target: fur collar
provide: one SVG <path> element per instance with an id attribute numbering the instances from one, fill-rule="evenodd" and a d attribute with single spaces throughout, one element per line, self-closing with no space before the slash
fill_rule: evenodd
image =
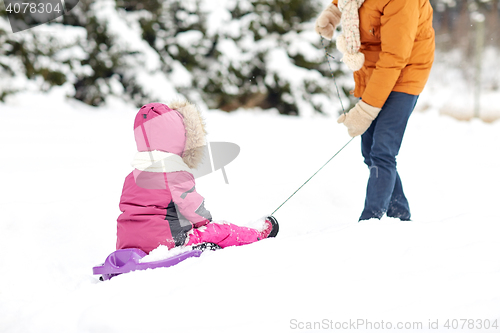
<path id="1" fill-rule="evenodd" d="M 186 142 L 182 157 L 185 164 L 190 168 L 195 169 L 200 163 L 203 157 L 204 149 L 206 143 L 205 139 L 206 133 L 204 120 L 195 105 L 185 101 L 176 101 L 168 104 L 169 107 L 177 111 L 182 115 L 186 133 Z"/>

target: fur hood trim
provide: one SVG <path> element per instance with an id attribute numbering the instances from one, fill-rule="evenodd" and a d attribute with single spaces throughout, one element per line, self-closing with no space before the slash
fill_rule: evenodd
<path id="1" fill-rule="evenodd" d="M 168 104 L 169 107 L 177 111 L 182 115 L 186 134 L 186 141 L 184 150 L 182 156 L 183 161 L 190 168 L 195 169 L 200 163 L 203 158 L 206 142 L 205 138 L 206 134 L 205 124 L 200 112 L 195 105 L 185 101 L 175 101 Z"/>

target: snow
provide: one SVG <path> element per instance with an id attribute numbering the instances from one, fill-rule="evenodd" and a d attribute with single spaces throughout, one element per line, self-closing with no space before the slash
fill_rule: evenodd
<path id="1" fill-rule="evenodd" d="M 327 319 L 335 323 L 361 319 L 376 322 L 422 322 L 425 332 L 430 321 L 439 321 L 441 332 L 446 319 L 500 320 L 500 250 L 498 209 L 500 181 L 500 122 L 485 123 L 477 119 L 464 123 L 440 114 L 432 104 L 435 92 L 431 89 L 419 100 L 428 110 L 412 115 L 397 164 L 413 209 L 412 223 L 388 218 L 356 223 L 362 208 L 368 173 L 361 156 L 358 137 L 274 214 L 281 225 L 278 237 L 242 247 L 229 248 L 188 259 L 174 267 L 134 272 L 100 283 L 91 270 L 114 250 L 118 204 L 124 177 L 130 172 L 130 161 L 135 152 L 132 129 L 136 108 L 111 98 L 106 106 L 96 109 L 64 97 L 66 87 L 53 89 L 50 94 L 23 93 L 9 97 L 6 104 L 0 104 L 0 152 L 0 212 L 0 332 L 79 332 L 293 332 Z M 214 218 L 245 225 L 273 211 L 350 139 L 343 126 L 336 124 L 334 117 L 288 117 L 258 110 L 229 113 L 213 110 L 205 112 L 210 141 L 234 142 L 242 148 L 239 156 L 225 168 L 229 182 L 226 186 L 221 170 L 197 179 L 197 190 L 204 196 Z M 152 255 L 169 256 L 160 248 Z"/>
<path id="2" fill-rule="evenodd" d="M 229 4 L 233 4 L 234 1 L 220 0 L 217 0 L 209 2 L 201 2 L 201 11 L 205 13 L 209 13 L 207 16 L 207 25 L 208 27 L 207 34 L 213 35 L 219 30 L 224 28 L 224 25 L 231 21 L 231 14 L 229 10 L 227 10 Z"/>
<path id="3" fill-rule="evenodd" d="M 141 263 L 151 262 L 158 261 L 170 258 L 176 256 L 185 252 L 188 252 L 192 250 L 192 246 L 184 247 L 177 247 L 170 250 L 166 246 L 162 245 L 160 245 L 160 246 L 153 250 L 139 261 Z"/>

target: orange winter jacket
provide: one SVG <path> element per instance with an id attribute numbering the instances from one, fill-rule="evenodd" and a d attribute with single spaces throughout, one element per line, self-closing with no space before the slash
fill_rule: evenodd
<path id="1" fill-rule="evenodd" d="M 365 0 L 359 10 L 361 51 L 365 56 L 365 61 L 363 67 L 354 73 L 355 85 L 354 95 L 370 105 L 377 107 L 383 106 L 391 91 L 402 92 L 418 96 L 422 91 L 427 81 L 434 58 L 435 41 L 432 24 L 433 10 L 428 0 Z M 339 0 L 333 0 L 336 6 Z"/>

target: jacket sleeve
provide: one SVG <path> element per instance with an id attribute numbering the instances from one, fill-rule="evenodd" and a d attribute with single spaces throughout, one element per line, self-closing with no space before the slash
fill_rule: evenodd
<path id="1" fill-rule="evenodd" d="M 196 227 L 200 227 L 205 225 L 211 221 L 212 219 L 210 212 L 204 207 L 204 199 L 200 194 L 196 192 L 195 185 L 195 181 L 193 175 L 185 171 L 175 172 L 167 173 L 167 181 L 178 216 L 180 220 L 186 219 Z"/>
<path id="2" fill-rule="evenodd" d="M 380 25 L 381 51 L 375 68 L 368 82 L 365 90 L 362 96 L 362 100 L 368 104 L 375 107 L 382 107 L 395 85 L 401 73 L 401 71 L 408 63 L 411 55 L 418 28 L 419 12 L 419 1 L 397 1 L 391 0 L 385 7 L 382 15 Z"/>

